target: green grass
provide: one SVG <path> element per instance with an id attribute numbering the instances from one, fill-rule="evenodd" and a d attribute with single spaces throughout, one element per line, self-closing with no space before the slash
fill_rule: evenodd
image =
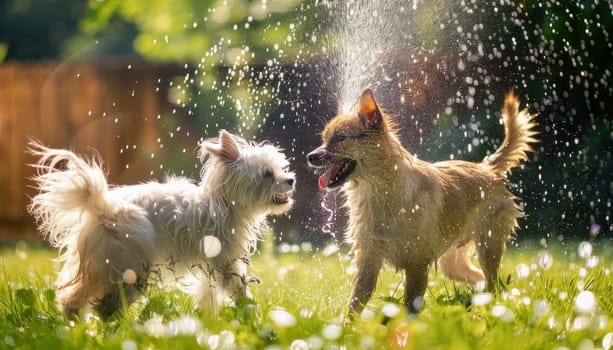
<path id="1" fill-rule="evenodd" d="M 319 347 L 329 349 L 379 348 L 448 349 L 577 349 L 610 348 L 613 335 L 613 256 L 610 244 L 596 243 L 592 255 L 599 256 L 596 266 L 577 255 L 577 243 L 544 247 L 523 243 L 509 249 L 504 258 L 502 269 L 503 291 L 494 295 L 481 294 L 473 288 L 446 280 L 432 268 L 424 311 L 417 316 L 406 314 L 398 302 L 402 299 L 402 274 L 387 268 L 381 275 L 377 289 L 365 312 L 351 324 L 344 324 L 345 304 L 349 294 L 352 266 L 348 257 L 323 251 L 274 254 L 268 243 L 254 259 L 252 272 L 261 278 L 262 283 L 251 287 L 256 301 L 241 301 L 234 307 L 224 307 L 217 316 L 193 308 L 189 296 L 169 288 L 151 287 L 140 301 L 128 308 L 123 316 L 105 322 L 90 314 L 79 321 L 68 321 L 55 306 L 53 289 L 55 252 L 39 245 L 21 242 L 0 247 L 0 348 L 57 349 L 116 349 L 279 348 L 303 349 Z M 579 311 L 575 304 L 581 291 L 590 291 L 595 298 L 595 306 Z M 544 250 L 554 259 L 549 269 L 542 268 L 539 256 Z M 584 292 L 579 300 L 589 295 Z"/>

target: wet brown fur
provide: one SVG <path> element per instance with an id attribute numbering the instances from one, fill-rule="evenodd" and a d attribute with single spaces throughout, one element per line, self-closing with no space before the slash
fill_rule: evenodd
<path id="1" fill-rule="evenodd" d="M 502 111 L 506 137 L 502 145 L 496 152 L 479 163 L 461 161 L 427 162 L 417 159 L 403 147 L 396 134 L 396 126 L 378 107 L 370 90 L 365 90 L 352 113 L 336 115 L 323 129 L 323 145 L 309 154 L 309 160 L 313 166 L 325 167 L 328 163 L 314 164 L 321 157 L 333 162 L 341 158 L 349 158 L 356 161 L 355 169 L 340 187 L 346 199 L 349 219 L 346 237 L 352 244 L 357 271 L 354 277 L 349 304 L 350 314 L 360 312 L 375 288 L 379 272 L 384 263 L 406 271 L 404 303 L 410 311 L 420 310 L 427 285 L 428 268 L 437 261 L 442 272 L 451 279 L 472 283 L 483 280 L 491 290 L 497 281 L 497 274 L 506 241 L 515 233 L 518 218 L 523 215 L 515 197 L 507 188 L 505 174 L 528 158 L 526 152 L 532 151 L 529 143 L 536 142 L 533 118 L 526 110 L 519 111 L 519 101 L 512 91 L 507 94 Z M 476 267 L 470 260 L 476 248 L 481 268 Z M 337 135 L 361 135 L 361 137 L 347 137 L 340 141 L 332 139 Z"/>

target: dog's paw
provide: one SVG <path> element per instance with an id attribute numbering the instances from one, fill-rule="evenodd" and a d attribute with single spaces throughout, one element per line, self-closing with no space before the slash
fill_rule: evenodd
<path id="1" fill-rule="evenodd" d="M 257 276 L 253 275 L 245 275 L 247 276 L 243 276 L 243 284 L 247 285 L 247 284 L 251 283 L 255 283 L 260 284 L 261 282 L 261 281 Z"/>

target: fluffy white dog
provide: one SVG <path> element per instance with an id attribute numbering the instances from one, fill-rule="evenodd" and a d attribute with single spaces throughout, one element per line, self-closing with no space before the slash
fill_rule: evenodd
<path id="1" fill-rule="evenodd" d="M 284 213 L 291 208 L 295 177 L 288 169 L 289 163 L 279 149 L 269 144 L 253 144 L 222 130 L 218 140 L 208 140 L 201 145 L 199 153 L 203 164 L 200 183 L 195 183 L 185 177 L 170 177 L 164 182 L 152 182 L 129 186 L 109 186 L 99 159 L 83 159 L 69 150 L 51 149 L 32 141 L 30 151 L 41 158 L 35 166 L 38 170 L 34 180 L 40 193 L 33 197 L 29 210 L 39 225 L 39 229 L 53 246 L 60 249 L 60 260 L 63 264 L 56 283 L 58 305 L 71 316 L 90 303 L 102 317 L 107 318 L 120 308 L 124 296 L 128 304 L 136 299 L 152 274 L 161 275 L 163 280 L 176 282 L 176 272 L 182 268 L 197 280 L 190 290 L 199 306 L 217 311 L 220 300 L 225 297 L 236 298 L 248 296 L 247 284 L 258 279 L 248 275 L 246 269 L 266 221 L 266 215 Z"/>

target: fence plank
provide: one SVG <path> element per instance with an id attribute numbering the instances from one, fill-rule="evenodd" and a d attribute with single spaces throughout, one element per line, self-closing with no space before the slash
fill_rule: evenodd
<path id="1" fill-rule="evenodd" d="M 158 93 L 153 86 L 168 86 L 167 82 L 175 76 L 185 75 L 185 68 L 170 64 L 160 65 L 138 61 L 116 61 L 112 62 L 49 62 L 35 63 L 7 62 L 0 65 L 0 141 L 0 181 L 7 189 L 0 191 L 0 236 L 30 234 L 34 232 L 33 220 L 27 215 L 26 208 L 30 196 L 35 194 L 30 178 L 35 171 L 28 165 L 36 160 L 24 151 L 29 138 L 34 138 L 52 147 L 71 148 L 80 153 L 92 155 L 92 148 L 97 149 L 107 165 L 111 181 L 123 183 L 147 179 L 151 170 L 143 166 L 143 151 L 129 152 L 124 147 L 135 145 L 155 146 L 158 131 L 156 115 L 170 113 L 174 107 L 167 99 L 168 89 L 163 87 Z M 125 164 L 140 164 L 141 168 L 131 168 L 127 172 Z M 158 79 L 166 83 L 158 85 Z"/>

